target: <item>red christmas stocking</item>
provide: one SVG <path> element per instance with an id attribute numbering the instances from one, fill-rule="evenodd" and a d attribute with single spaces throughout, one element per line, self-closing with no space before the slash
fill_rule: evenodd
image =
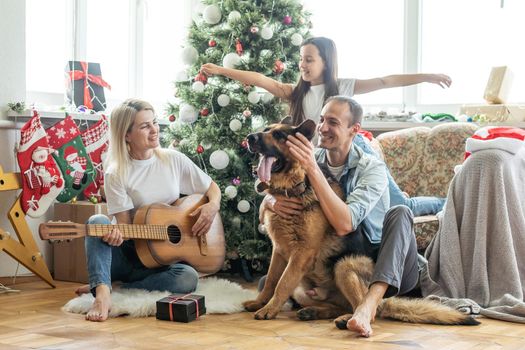
<path id="1" fill-rule="evenodd" d="M 45 131 L 42 126 L 38 113 L 34 110 L 34 116 L 21 128 L 21 138 L 17 154 L 18 163 L 21 171 L 23 187 L 21 197 L 21 203 L 22 209 L 27 215 L 35 218 L 43 215 L 64 187 L 64 182 L 61 174 L 54 160 L 50 155 L 53 151 L 48 144 Z"/>
<path id="2" fill-rule="evenodd" d="M 57 196 L 57 200 L 61 202 L 68 202 L 80 193 L 93 181 L 95 173 L 92 163 L 88 156 L 84 145 L 80 136 L 80 131 L 71 117 L 66 115 L 66 118 L 46 130 L 50 146 L 57 150 L 53 155 L 54 158 L 62 172 L 65 183 L 64 190 Z"/>
<path id="3" fill-rule="evenodd" d="M 104 183 L 103 159 L 108 148 L 108 122 L 106 116 L 102 115 L 101 119 L 94 125 L 90 128 L 84 131 L 81 135 L 83 142 L 90 157 L 96 172 L 94 181 L 84 190 L 84 197 L 90 199 L 94 196 L 99 203 L 103 199 L 100 191 Z"/>

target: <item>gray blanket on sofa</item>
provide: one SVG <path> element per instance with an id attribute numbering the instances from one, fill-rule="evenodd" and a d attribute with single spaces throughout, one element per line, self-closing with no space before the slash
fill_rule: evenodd
<path id="1" fill-rule="evenodd" d="M 440 219 L 440 228 L 424 254 L 428 262 L 421 274 L 421 284 L 423 295 L 436 299 L 465 311 L 476 312 L 488 317 L 509 321 L 525 323 L 525 305 L 524 300 L 525 278 L 525 147 L 515 154 L 499 150 L 486 150 L 473 153 L 465 162 L 453 179 L 450 186 L 445 207 Z"/>

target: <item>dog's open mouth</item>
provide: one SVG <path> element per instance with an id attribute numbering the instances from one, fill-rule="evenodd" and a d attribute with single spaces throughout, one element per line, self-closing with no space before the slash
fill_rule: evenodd
<path id="1" fill-rule="evenodd" d="M 257 170 L 258 177 L 261 182 L 269 182 L 271 178 L 271 172 L 277 172 L 281 170 L 283 166 L 283 161 L 278 157 L 265 155 L 261 155 L 261 156 Z"/>

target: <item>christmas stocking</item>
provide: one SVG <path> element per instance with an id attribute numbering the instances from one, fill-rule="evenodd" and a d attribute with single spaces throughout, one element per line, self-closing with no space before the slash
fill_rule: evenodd
<path id="1" fill-rule="evenodd" d="M 27 215 L 35 218 L 43 215 L 64 187 L 64 182 L 61 174 L 55 162 L 50 154 L 54 151 L 49 147 L 45 131 L 42 126 L 37 112 L 34 110 L 34 116 L 21 128 L 21 138 L 17 154 L 18 163 L 21 171 L 22 179 L 22 186 L 21 203 L 22 209 Z"/>
<path id="2" fill-rule="evenodd" d="M 61 202 L 68 202 L 84 190 L 94 179 L 95 171 L 91 161 L 88 156 L 80 135 L 80 131 L 73 120 L 70 116 L 66 116 L 66 118 L 46 130 L 50 146 L 57 150 L 53 155 L 62 173 L 65 183 L 64 188 L 56 199 Z"/>
<path id="3" fill-rule="evenodd" d="M 95 176 L 94 180 L 84 191 L 84 197 L 90 199 L 95 197 L 99 203 L 103 199 L 100 191 L 104 183 L 103 159 L 108 148 L 108 122 L 106 116 L 102 115 L 101 119 L 95 125 L 81 133 L 81 137 L 95 169 Z"/>

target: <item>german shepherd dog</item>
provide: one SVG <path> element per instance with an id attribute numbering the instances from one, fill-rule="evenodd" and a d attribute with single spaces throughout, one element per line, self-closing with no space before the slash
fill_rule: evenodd
<path id="1" fill-rule="evenodd" d="M 361 302 L 367 292 L 374 267 L 373 261 L 365 256 L 344 256 L 344 237 L 337 236 L 323 213 L 318 200 L 300 164 L 291 156 L 285 143 L 288 135 L 294 135 L 298 131 L 311 141 L 315 131 L 315 123 L 311 120 L 307 120 L 297 127 L 291 126 L 291 118 L 285 118 L 281 123 L 271 125 L 263 131 L 248 135 L 249 150 L 254 153 L 259 153 L 261 157 L 257 172 L 268 193 L 300 198 L 303 205 L 302 214 L 284 218 L 267 209 L 264 214 L 264 225 L 273 245 L 271 260 L 264 287 L 256 299 L 243 304 L 246 310 L 255 311 L 254 318 L 259 319 L 274 319 L 291 295 L 303 308 L 296 313 L 299 319 L 306 320 L 335 318 L 337 328 L 345 329 L 352 312 Z M 475 325 L 480 322 L 456 310 L 429 300 L 392 297 L 384 300 L 378 308 L 376 316 L 417 323 Z M 343 193 L 337 181 L 332 176 L 327 176 L 327 180 L 335 193 L 342 197 Z M 334 263 L 333 257 L 343 256 Z"/>

